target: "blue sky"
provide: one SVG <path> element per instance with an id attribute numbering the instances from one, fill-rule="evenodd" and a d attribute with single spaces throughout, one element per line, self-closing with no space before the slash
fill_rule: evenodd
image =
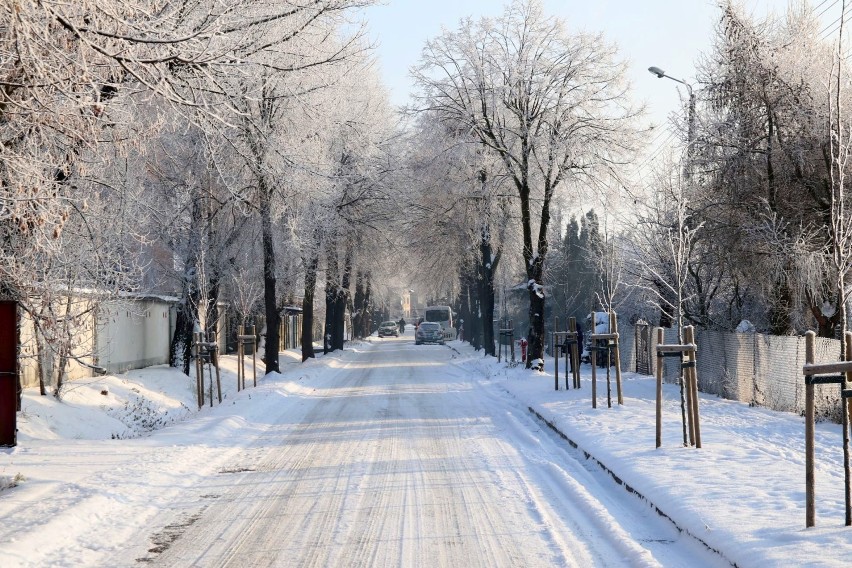
<path id="1" fill-rule="evenodd" d="M 544 0 L 546 12 L 564 18 L 571 30 L 603 31 L 607 39 L 616 43 L 629 63 L 629 76 L 633 85 L 636 99 L 647 104 L 650 119 L 658 125 L 680 106 L 677 84 L 666 79 L 658 79 L 646 70 L 653 65 L 663 69 L 672 76 L 692 81 L 695 73 L 695 62 L 700 52 L 709 50 L 715 21 L 719 13 L 716 2 L 709 0 Z M 410 84 L 408 69 L 418 61 L 425 39 L 439 35 L 442 26 L 453 29 L 464 16 L 500 15 L 505 3 L 501 0 L 385 0 L 384 4 L 368 9 L 366 13 L 371 38 L 377 43 L 377 59 L 393 103 L 399 105 L 407 103 Z M 788 0 L 744 0 L 744 4 L 754 15 L 762 15 L 770 11 L 783 14 Z M 833 0 L 811 0 L 811 5 L 827 11 L 823 18 L 828 24 L 839 16 L 840 2 Z"/>

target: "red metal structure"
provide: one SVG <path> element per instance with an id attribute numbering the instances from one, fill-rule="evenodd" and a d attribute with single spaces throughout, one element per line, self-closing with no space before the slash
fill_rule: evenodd
<path id="1" fill-rule="evenodd" d="M 18 363 L 19 332 L 17 302 L 2 301 L 0 305 L 0 446 L 10 447 L 16 445 L 17 441 L 16 413 L 20 408 L 20 387 Z"/>

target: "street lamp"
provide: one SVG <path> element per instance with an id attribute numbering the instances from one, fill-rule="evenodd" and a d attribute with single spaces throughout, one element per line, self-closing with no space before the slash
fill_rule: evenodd
<path id="1" fill-rule="evenodd" d="M 659 78 L 667 78 L 682 84 L 686 87 L 689 94 L 687 122 L 687 160 L 689 163 L 692 151 L 691 147 L 694 139 L 694 124 L 695 102 L 695 96 L 691 85 L 685 81 L 671 76 L 667 74 L 661 69 L 655 66 L 651 66 L 647 70 Z"/>

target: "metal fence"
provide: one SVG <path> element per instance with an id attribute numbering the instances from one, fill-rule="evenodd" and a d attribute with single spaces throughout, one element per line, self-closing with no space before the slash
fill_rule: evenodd
<path id="1" fill-rule="evenodd" d="M 796 336 L 776 336 L 752 333 L 729 333 L 714 331 L 696 330 L 698 387 L 702 392 L 775 410 L 802 414 L 804 410 L 804 380 L 802 369 L 805 362 L 805 338 Z M 656 357 L 652 356 L 653 341 L 643 342 L 644 334 L 648 332 L 639 325 L 619 329 L 622 352 L 622 370 L 651 374 L 655 373 Z M 840 395 L 837 385 L 816 385 L 816 412 L 819 419 L 840 422 Z M 815 345 L 815 362 L 837 361 L 840 357 L 840 340 L 817 338 Z M 679 366 L 674 360 L 666 360 L 663 377 L 666 382 L 676 383 L 680 374 Z M 679 343 L 676 329 L 664 329 L 664 343 Z"/>

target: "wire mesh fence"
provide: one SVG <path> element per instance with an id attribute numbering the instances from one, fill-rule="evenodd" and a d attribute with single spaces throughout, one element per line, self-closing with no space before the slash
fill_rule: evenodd
<path id="1" fill-rule="evenodd" d="M 804 380 L 802 369 L 805 362 L 805 338 L 796 336 L 776 336 L 753 333 L 729 333 L 697 329 L 697 368 L 700 392 L 775 410 L 804 414 Z M 653 354 L 653 341 L 643 341 L 643 334 L 650 333 L 642 326 L 620 326 L 619 332 L 624 349 L 622 359 L 622 371 L 655 373 L 656 358 Z M 840 393 L 837 385 L 816 385 L 816 415 L 818 419 L 839 422 L 841 418 L 840 407 Z M 840 360 L 840 340 L 817 337 L 815 347 L 815 362 L 827 362 Z M 680 375 L 679 361 L 666 359 L 663 376 L 666 382 L 677 383 Z M 676 329 L 664 329 L 664 342 L 668 344 L 680 343 Z"/>

